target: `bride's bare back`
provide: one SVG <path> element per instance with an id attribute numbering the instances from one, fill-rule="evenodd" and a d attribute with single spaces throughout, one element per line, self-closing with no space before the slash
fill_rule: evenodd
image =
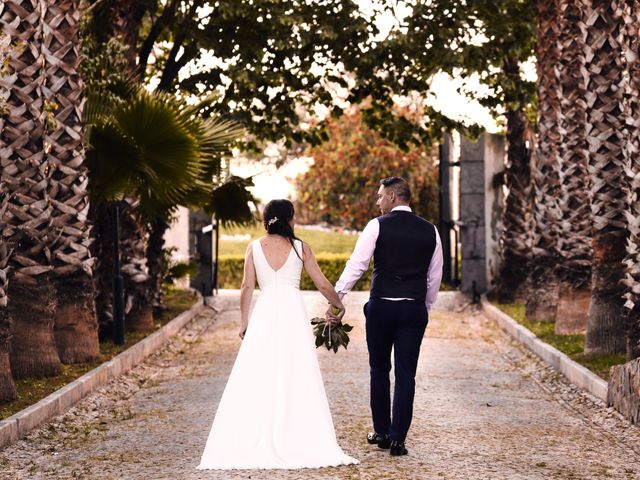
<path id="1" fill-rule="evenodd" d="M 257 240 L 259 241 L 268 264 L 275 271 L 276 271 L 283 267 L 291 254 L 292 246 L 291 242 L 285 237 L 278 235 L 267 235 Z"/>

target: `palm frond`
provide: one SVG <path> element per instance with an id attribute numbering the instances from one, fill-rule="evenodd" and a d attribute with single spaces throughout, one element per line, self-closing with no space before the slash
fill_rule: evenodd
<path id="1" fill-rule="evenodd" d="M 106 108 L 96 103 L 95 114 L 89 138 L 90 149 L 87 154 L 87 164 L 91 173 L 91 194 L 108 201 L 120 193 L 131 194 L 140 198 L 157 197 L 161 202 L 172 203 L 203 173 L 197 141 L 185 125 L 177 107 L 163 98 L 141 91 L 136 96 L 128 101 Z"/>
<path id="2" fill-rule="evenodd" d="M 223 184 L 216 188 L 211 192 L 210 199 L 205 208 L 206 213 L 214 216 L 222 225 L 247 224 L 254 222 L 256 218 L 251 206 L 256 207 L 257 200 L 248 189 L 254 185 L 252 177 L 244 178 L 232 176 Z"/>
<path id="3" fill-rule="evenodd" d="M 90 172 L 90 190 L 94 200 L 105 201 L 131 196 L 140 199 L 138 209 L 144 216 L 151 217 L 162 215 L 179 205 L 197 209 L 209 206 L 223 221 L 244 223 L 253 217 L 248 204 L 256 201 L 246 189 L 246 180 L 235 176 L 215 189 L 223 157 L 229 154 L 232 143 L 244 133 L 243 128 L 235 122 L 220 118 L 201 119 L 195 106 L 189 106 L 168 93 L 156 92 L 150 93 L 126 82 L 118 87 L 118 92 L 99 90 L 89 93 L 84 119 L 89 124 L 87 162 Z M 236 202 L 240 204 L 231 208 L 228 202 Z M 117 100 L 110 99 L 116 93 Z"/>

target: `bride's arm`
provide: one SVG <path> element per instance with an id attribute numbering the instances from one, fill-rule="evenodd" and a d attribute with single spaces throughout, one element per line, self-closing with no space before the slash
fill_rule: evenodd
<path id="1" fill-rule="evenodd" d="M 239 336 L 243 338 L 248 326 L 249 312 L 251 305 L 252 296 L 255 288 L 256 276 L 252 252 L 252 244 L 250 243 L 245 254 L 244 271 L 240 292 L 241 327 Z"/>
<path id="2" fill-rule="evenodd" d="M 303 258 L 304 268 L 316 287 L 331 304 L 344 312 L 344 306 L 340 298 L 336 292 L 333 286 L 327 279 L 321 270 L 317 262 L 314 254 L 310 247 L 305 243 L 303 243 Z"/>

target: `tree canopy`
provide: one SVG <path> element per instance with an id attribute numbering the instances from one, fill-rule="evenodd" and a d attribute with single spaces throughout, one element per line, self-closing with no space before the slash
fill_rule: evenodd
<path id="1" fill-rule="evenodd" d="M 403 119 L 393 115 L 389 107 L 392 96 L 383 92 L 391 88 L 396 95 L 410 95 L 414 92 L 426 97 L 431 90 L 431 84 L 435 75 L 441 72 L 468 79 L 475 75 L 482 84 L 489 88 L 489 93 L 469 91 L 463 92 L 490 109 L 496 119 L 510 109 L 533 109 L 535 102 L 535 82 L 524 79 L 521 66 L 533 57 L 536 37 L 536 13 L 534 0 L 481 0 L 470 2 L 457 2 L 449 0 L 428 1 L 403 2 L 410 10 L 410 14 L 399 21 L 399 25 L 379 47 L 382 62 L 378 67 L 387 74 L 384 79 L 373 86 L 379 91 L 372 93 L 373 103 L 363 113 L 368 124 L 381 130 L 385 137 L 401 145 L 425 143 L 439 137 L 441 128 L 457 128 L 472 136 L 480 132 L 478 125 L 463 125 L 426 105 L 424 113 L 429 120 L 425 128 L 418 130 Z"/>
<path id="2" fill-rule="evenodd" d="M 363 57 L 372 53 L 372 37 L 376 32 L 375 26 L 359 10 L 357 5 L 350 0 L 301 1 L 240 0 L 173 0 L 162 2 L 155 0 L 93 0 L 94 8 L 89 29 L 99 45 L 106 44 L 109 39 L 118 38 L 126 45 L 128 62 L 146 82 L 157 82 L 157 89 L 178 92 L 182 95 L 212 96 L 210 110 L 241 122 L 250 132 L 247 147 L 256 148 L 260 140 L 276 141 L 284 138 L 316 144 L 325 139 L 320 129 L 304 124 L 317 105 L 333 106 L 335 88 L 346 85 L 341 73 L 358 71 Z M 366 79 L 366 75 L 355 75 L 359 79 Z"/>

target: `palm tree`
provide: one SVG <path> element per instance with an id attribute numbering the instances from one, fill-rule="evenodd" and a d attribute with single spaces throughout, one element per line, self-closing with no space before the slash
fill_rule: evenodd
<path id="1" fill-rule="evenodd" d="M 91 148 L 88 153 L 88 163 L 90 170 L 90 188 L 94 214 L 105 214 L 109 211 L 98 207 L 101 202 L 118 200 L 123 207 L 120 219 L 123 231 L 122 254 L 122 272 L 125 279 L 125 289 L 127 324 L 128 330 L 149 330 L 153 328 L 152 307 L 147 287 L 148 277 L 145 258 L 146 244 L 140 216 L 135 210 L 147 207 L 147 199 L 155 193 L 166 197 L 168 204 L 185 183 L 194 178 L 198 169 L 194 143 L 187 130 L 177 117 L 175 103 L 167 96 L 150 95 L 141 91 L 125 93 L 131 96 L 112 105 L 100 103 L 100 92 L 90 97 L 90 111 L 87 120 L 91 125 L 88 138 Z M 100 262 L 98 268 L 106 271 L 97 277 L 109 281 L 112 265 L 105 254 L 112 248 L 113 236 L 108 217 L 94 217 L 94 222 L 100 226 L 107 235 L 97 239 Z M 110 297 L 104 293 L 110 291 L 110 282 L 99 287 L 105 297 L 104 308 L 110 304 Z M 110 320 L 108 316 L 100 321 L 104 330 Z"/>
<path id="2" fill-rule="evenodd" d="M 90 188 L 95 214 L 105 214 L 107 210 L 99 206 L 106 201 L 132 199 L 125 210 L 127 216 L 122 216 L 123 234 L 123 273 L 128 274 L 127 289 L 128 329 L 153 329 L 151 312 L 153 292 L 150 287 L 145 255 L 145 235 L 139 230 L 142 223 L 165 214 L 176 205 L 185 204 L 188 198 L 208 185 L 210 190 L 213 179 L 206 174 L 219 163 L 217 155 L 223 146 L 242 132 L 234 123 L 199 119 L 196 108 L 186 108 L 172 96 L 160 93 L 150 94 L 138 89 L 126 93 L 110 105 L 100 101 L 101 93 L 97 92 L 90 97 L 87 119 L 90 124 L 88 163 L 90 170 Z M 102 237 L 97 240 L 107 244 L 98 247 L 102 253 L 109 249 L 113 236 L 104 218 L 96 216 L 96 224 L 102 225 Z M 100 258 L 100 269 L 109 269 L 105 256 Z M 108 291 L 110 285 L 103 285 L 99 290 Z M 108 318 L 102 326 L 108 331 Z M 136 314 L 132 323 L 131 313 Z M 103 274 L 100 279 L 110 278 Z"/>
<path id="3" fill-rule="evenodd" d="M 9 313 L 14 323 L 10 354 L 11 370 L 16 378 L 58 375 L 61 366 L 54 339 L 55 291 L 51 278 L 52 239 L 51 214 L 53 209 L 46 188 L 51 175 L 51 167 L 46 161 L 43 140 L 47 134 L 45 95 L 46 79 L 44 65 L 47 60 L 42 48 L 44 34 L 41 20 L 44 4 L 38 0 L 6 0 L 0 13 L 1 30 L 10 36 L 13 42 L 23 42 L 24 48 L 12 55 L 10 61 L 11 75 L 3 80 L 10 93 L 7 103 L 9 108 L 0 136 L 0 149 L 3 153 L 1 178 L 9 193 L 8 205 L 1 220 L 12 229 L 10 240 L 15 247 L 9 263 L 11 274 L 7 295 Z"/>
<path id="4" fill-rule="evenodd" d="M 557 262 L 557 232 L 559 216 L 557 202 L 560 186 L 558 148 L 559 138 L 557 129 L 559 109 L 559 87 L 556 71 L 559 56 L 558 45 L 558 12 L 555 0 L 537 0 L 538 26 L 536 51 L 538 75 L 538 103 L 537 142 L 535 152 L 535 170 L 533 174 L 534 196 L 534 223 L 529 292 L 526 308 L 528 318 L 536 320 L 551 320 L 555 319 L 558 285 L 552 270 Z"/>
<path id="5" fill-rule="evenodd" d="M 45 98 L 49 105 L 53 105 L 51 116 L 52 131 L 46 137 L 46 162 L 52 167 L 47 190 L 52 207 L 53 227 L 56 240 L 52 248 L 52 279 L 56 288 L 57 304 L 55 320 L 55 337 L 59 355 L 63 363 L 76 363 L 95 358 L 100 354 L 97 330 L 98 326 L 95 305 L 95 291 L 92 272 L 93 260 L 89 249 L 90 237 L 90 226 L 87 220 L 88 209 L 87 172 L 84 162 L 82 111 L 84 88 L 79 72 L 79 23 L 80 17 L 79 0 L 45 0 L 42 22 L 46 25 L 42 48 L 50 59 L 45 66 L 46 83 Z"/>
<path id="6" fill-rule="evenodd" d="M 584 66 L 584 50 L 580 28 L 581 12 L 579 0 L 559 0 L 559 10 L 561 18 L 560 29 L 560 39 L 561 53 L 558 64 L 558 75 L 560 83 L 560 114 L 558 128 L 561 138 L 558 146 L 561 170 L 560 177 L 562 181 L 559 198 L 560 217 L 558 227 L 557 247 L 560 257 L 556 270 L 560 284 L 555 329 L 557 334 L 583 333 L 585 329 L 590 299 L 591 265 L 591 216 L 588 192 L 589 187 L 585 130 L 586 112 L 584 81 L 582 73 Z"/>
<path id="7" fill-rule="evenodd" d="M 583 10 L 581 26 L 584 38 L 585 58 L 585 93 L 587 111 L 586 132 L 588 151 L 588 164 L 591 180 L 590 190 L 592 223 L 592 295 L 589 311 L 585 347 L 586 354 L 610 354 L 625 352 L 625 329 L 623 303 L 624 260 L 626 252 L 626 218 L 627 198 L 623 184 L 625 128 L 623 101 L 624 87 L 624 64 L 620 54 L 620 43 L 623 26 L 616 3 L 581 0 Z"/>
<path id="8" fill-rule="evenodd" d="M 624 145 L 624 151 L 626 159 L 626 170 L 629 193 L 629 203 L 626 212 L 626 219 L 628 223 L 628 234 L 626 256 L 624 262 L 626 266 L 625 284 L 627 288 L 625 305 L 628 310 L 627 343 L 626 348 L 628 361 L 640 357 L 640 202 L 640 46 L 639 36 L 640 32 L 640 3 L 628 1 L 623 6 L 625 28 L 623 46 L 623 52 L 627 61 L 628 76 L 627 93 L 625 100 L 628 137 Z"/>
<path id="9" fill-rule="evenodd" d="M 162 309 L 162 280 L 161 276 L 164 241 L 164 235 L 169 225 L 169 220 L 178 204 L 196 210 L 203 209 L 210 217 L 214 215 L 220 224 L 241 224 L 253 222 L 254 217 L 248 205 L 256 201 L 247 189 L 253 185 L 252 181 L 238 177 L 231 176 L 222 168 L 224 155 L 229 155 L 232 143 L 240 136 L 242 131 L 234 124 L 227 122 L 222 122 L 214 117 L 204 120 L 200 119 L 199 112 L 210 103 L 208 99 L 196 105 L 183 108 L 182 114 L 194 137 L 198 141 L 201 160 L 204 168 L 198 181 L 193 183 L 173 205 L 158 205 L 153 209 L 157 212 L 148 220 L 150 232 L 146 255 L 149 277 L 148 289 L 154 294 L 153 304 L 156 309 Z"/>

